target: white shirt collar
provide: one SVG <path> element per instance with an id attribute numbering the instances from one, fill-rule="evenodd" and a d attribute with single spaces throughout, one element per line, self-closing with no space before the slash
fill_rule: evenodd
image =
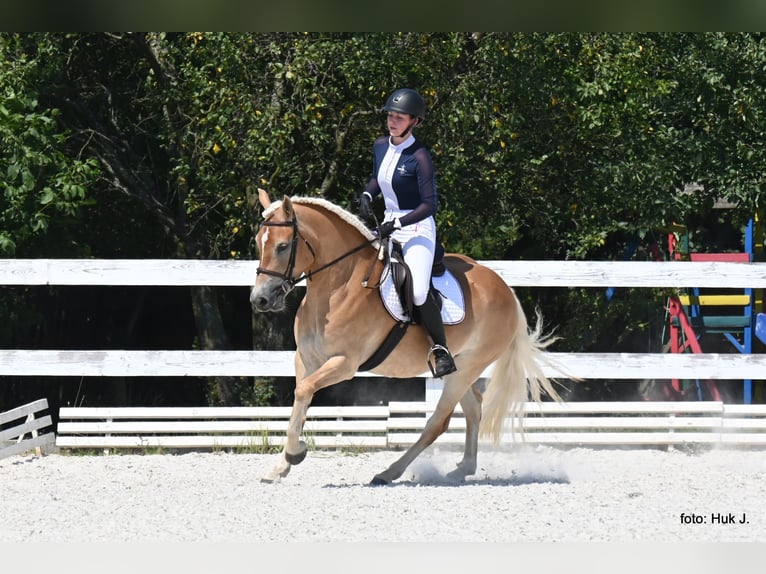
<path id="1" fill-rule="evenodd" d="M 405 149 L 414 143 L 415 139 L 413 134 L 410 134 L 404 141 L 397 145 L 393 144 L 389 136 L 389 147 L 394 149 L 398 151 Z"/>

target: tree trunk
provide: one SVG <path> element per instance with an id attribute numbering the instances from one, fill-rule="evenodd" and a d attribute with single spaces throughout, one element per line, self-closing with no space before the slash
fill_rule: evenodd
<path id="1" fill-rule="evenodd" d="M 213 289 L 209 286 L 194 286 L 190 288 L 193 312 L 200 345 L 205 350 L 230 348 L 230 341 L 223 323 L 218 299 Z M 211 377 L 217 390 L 220 401 L 224 406 L 238 406 L 237 378 L 226 376 Z"/>

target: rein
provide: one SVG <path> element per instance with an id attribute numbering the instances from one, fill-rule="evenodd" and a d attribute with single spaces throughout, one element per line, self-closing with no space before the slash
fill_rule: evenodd
<path id="1" fill-rule="evenodd" d="M 285 227 L 292 227 L 293 233 L 291 244 L 291 250 L 287 267 L 284 273 L 280 273 L 275 271 L 263 268 L 259 265 L 256 271 L 256 275 L 264 274 L 281 279 L 282 281 L 281 287 L 285 295 L 291 292 L 299 282 L 305 279 L 312 280 L 315 275 L 372 244 L 379 239 L 375 238 L 366 241 L 327 263 L 312 271 L 303 272 L 299 277 L 294 277 L 298 238 L 302 239 L 313 256 L 316 256 L 314 249 L 306 238 L 299 232 L 297 219 L 295 217 L 289 221 L 279 222 L 263 222 L 262 226 Z"/>

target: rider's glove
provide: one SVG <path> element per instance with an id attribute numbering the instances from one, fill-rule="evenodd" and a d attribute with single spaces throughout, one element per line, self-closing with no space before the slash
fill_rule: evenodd
<path id="1" fill-rule="evenodd" d="M 396 229 L 400 229 L 401 225 L 398 219 L 394 219 L 396 220 L 387 221 L 381 224 L 379 231 L 379 236 L 383 239 L 389 237 Z"/>
<path id="2" fill-rule="evenodd" d="M 359 197 L 359 210 L 360 214 L 363 219 L 372 219 L 374 215 L 372 205 L 372 199 L 369 193 L 365 192 L 361 193 Z"/>

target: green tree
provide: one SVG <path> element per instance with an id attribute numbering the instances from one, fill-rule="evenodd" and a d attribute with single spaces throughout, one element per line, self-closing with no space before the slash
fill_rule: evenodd
<path id="1" fill-rule="evenodd" d="M 0 37 L 0 167 L 0 187 L 4 191 L 0 200 L 0 253 L 12 255 L 28 251 L 29 243 L 41 239 L 53 226 L 55 238 L 47 245 L 52 246 L 67 240 L 67 225 L 89 200 L 88 191 L 98 174 L 96 163 L 90 159 L 69 155 L 67 145 L 68 134 L 57 121 L 61 110 L 40 106 L 37 86 L 42 61 L 47 57 L 44 52 L 24 53 L 20 50 L 18 36 Z"/>
<path id="2" fill-rule="evenodd" d="M 763 36 L 749 33 L 252 33 L 194 33 L 52 33 L 3 36 L 3 58 L 12 63 L 1 71 L 8 113 L 0 121 L 0 137 L 16 137 L 0 154 L 16 153 L 15 167 L 0 176 L 9 180 L 3 229 L 14 229 L 13 242 L 46 224 L 76 229 L 83 252 L 136 257 L 255 258 L 253 240 L 259 216 L 252 190 L 264 186 L 274 195 L 321 195 L 352 208 L 369 174 L 371 143 L 384 127 L 380 106 L 393 89 L 406 86 L 418 89 L 428 101 L 427 119 L 416 133 L 432 150 L 441 202 L 438 223 L 446 248 L 482 259 L 620 259 L 631 245 L 639 245 L 638 258 L 673 224 L 708 214 L 717 197 L 736 202 L 733 219 L 739 226 L 761 206 L 765 92 Z M 607 306 L 600 290 L 524 290 L 526 305 L 540 304 L 565 337 L 560 349 L 620 350 L 651 330 L 662 297 L 646 290 L 624 291 Z M 192 290 L 199 346 L 227 349 L 226 296 L 205 287 Z M 254 346 L 267 349 L 291 347 L 290 317 L 254 317 Z M 215 400 L 234 405 L 246 390 L 241 381 L 219 379 L 214 388 Z M 21 143 L 47 159 L 12 151 Z M 694 193 L 683 192 L 689 183 L 700 184 Z M 93 185 L 96 161 L 102 177 Z M 583 333 L 584 317 L 592 330 Z"/>

